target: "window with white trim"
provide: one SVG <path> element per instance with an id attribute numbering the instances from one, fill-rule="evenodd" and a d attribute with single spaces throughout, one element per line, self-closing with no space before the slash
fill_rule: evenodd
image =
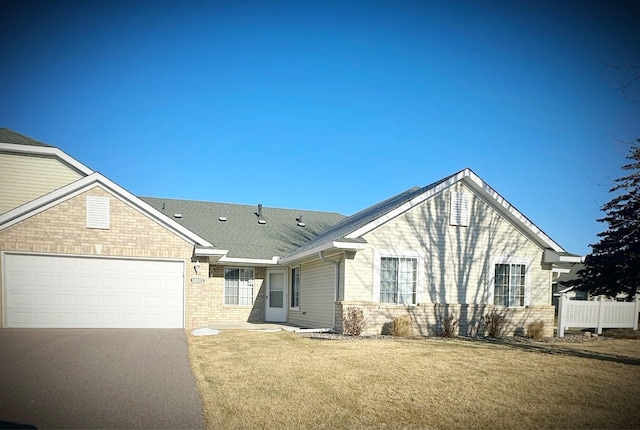
<path id="1" fill-rule="evenodd" d="M 417 266 L 417 258 L 380 257 L 380 302 L 394 304 L 416 304 Z"/>
<path id="2" fill-rule="evenodd" d="M 494 269 L 494 304 L 498 306 L 512 307 L 525 306 L 526 279 L 526 264 L 515 264 L 497 263 Z"/>
<path id="3" fill-rule="evenodd" d="M 253 305 L 254 272 L 254 268 L 225 268 L 224 271 L 225 284 L 224 295 L 225 293 L 224 303 L 228 305 Z"/>
<path id="4" fill-rule="evenodd" d="M 296 267 L 291 269 L 291 308 L 299 308 L 299 300 L 300 278 L 300 267 Z"/>
<path id="5" fill-rule="evenodd" d="M 470 212 L 469 208 L 470 204 L 470 194 L 466 192 L 456 192 L 452 191 L 450 194 L 450 225 L 455 226 L 461 226 L 465 227 L 469 225 Z"/>

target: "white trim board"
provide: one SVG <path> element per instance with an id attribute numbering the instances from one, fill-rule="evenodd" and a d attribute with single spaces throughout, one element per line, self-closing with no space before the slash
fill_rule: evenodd
<path id="1" fill-rule="evenodd" d="M 88 176 L 14 209 L 0 216 L 0 231 L 18 223 L 25 219 L 42 212 L 60 203 L 75 197 L 92 188 L 99 186 L 126 204 L 193 244 L 214 247 L 211 243 L 178 223 L 105 177 L 98 173 L 94 173 Z"/>

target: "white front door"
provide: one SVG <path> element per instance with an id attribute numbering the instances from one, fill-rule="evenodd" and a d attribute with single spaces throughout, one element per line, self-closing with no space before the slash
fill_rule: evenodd
<path id="1" fill-rule="evenodd" d="M 285 269 L 279 269 L 277 270 L 267 270 L 266 304 L 265 320 L 272 322 L 287 322 L 287 273 Z"/>

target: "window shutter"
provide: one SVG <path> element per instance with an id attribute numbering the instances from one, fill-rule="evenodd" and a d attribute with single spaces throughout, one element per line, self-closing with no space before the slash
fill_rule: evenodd
<path id="1" fill-rule="evenodd" d="M 450 224 L 456 226 L 465 226 L 465 227 L 469 225 L 469 207 L 470 197 L 469 193 L 461 192 L 453 192 L 452 190 L 450 202 L 451 203 L 450 212 Z"/>
<path id="2" fill-rule="evenodd" d="M 110 201 L 108 197 L 92 196 L 86 196 L 86 228 L 103 229 L 110 229 Z"/>

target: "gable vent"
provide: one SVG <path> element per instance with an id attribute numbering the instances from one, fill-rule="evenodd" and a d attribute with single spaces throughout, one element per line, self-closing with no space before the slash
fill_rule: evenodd
<path id="1" fill-rule="evenodd" d="M 452 190 L 451 195 L 450 220 L 450 225 L 457 226 L 462 226 L 464 227 L 469 226 L 470 210 L 469 212 L 470 198 L 469 193 L 463 192 L 453 192 Z"/>
<path id="2" fill-rule="evenodd" d="M 103 229 L 110 229 L 110 200 L 108 197 L 96 196 L 86 196 L 86 228 Z"/>

